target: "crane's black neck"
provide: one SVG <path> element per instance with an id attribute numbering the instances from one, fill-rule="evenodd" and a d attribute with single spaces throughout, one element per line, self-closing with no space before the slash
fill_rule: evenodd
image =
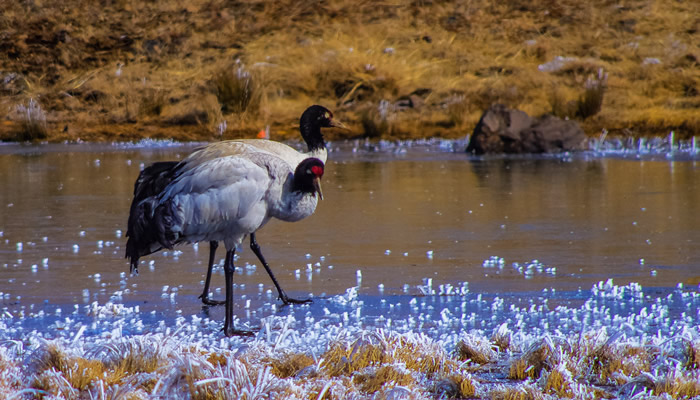
<path id="1" fill-rule="evenodd" d="M 303 113 L 300 119 L 300 131 L 302 136 L 308 147 L 308 151 L 311 152 L 317 150 L 325 149 L 326 145 L 321 130 L 321 115 L 316 115 L 319 113 L 312 107 Z"/>

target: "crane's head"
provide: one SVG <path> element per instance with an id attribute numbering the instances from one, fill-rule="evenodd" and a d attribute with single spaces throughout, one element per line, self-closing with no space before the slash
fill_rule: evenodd
<path id="1" fill-rule="evenodd" d="M 323 198 L 320 181 L 324 173 L 324 163 L 317 158 L 310 157 L 302 161 L 297 167 L 294 174 L 294 184 L 295 188 L 303 193 L 310 193 L 312 194 L 317 193 L 321 201 Z"/>
<path id="2" fill-rule="evenodd" d="M 313 105 L 306 110 L 315 118 L 317 122 L 320 127 L 334 127 L 346 129 L 348 127 L 341 122 L 335 119 L 332 112 L 326 108 L 322 106 L 318 105 Z"/>
<path id="3" fill-rule="evenodd" d="M 342 122 L 335 120 L 331 111 L 324 107 L 319 105 L 312 105 L 304 111 L 300 119 L 300 131 L 303 138 L 309 147 L 309 151 L 326 146 L 320 128 L 337 127 L 337 128 L 348 129 Z"/>

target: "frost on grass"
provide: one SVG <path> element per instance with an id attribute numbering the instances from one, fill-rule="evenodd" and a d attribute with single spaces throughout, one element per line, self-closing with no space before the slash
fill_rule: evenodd
<path id="1" fill-rule="evenodd" d="M 5 397 L 40 394 L 59 398 L 116 398 L 120 396 L 137 399 L 176 398 L 208 399 L 321 398 L 479 398 L 506 399 L 593 398 L 644 395 L 665 395 L 670 398 L 690 398 L 700 395 L 700 370 L 682 359 L 688 352 L 685 338 L 630 337 L 590 331 L 558 337 L 515 336 L 519 342 L 513 347 L 526 349 L 518 353 L 496 351 L 497 347 L 488 337 L 473 333 L 461 335 L 456 348 L 450 353 L 443 342 L 415 333 L 398 333 L 381 329 L 369 330 L 341 329 L 337 335 L 324 343 L 320 353 L 299 351 L 299 347 L 288 345 L 262 335 L 247 343 L 243 342 L 230 346 L 201 345 L 196 339 L 157 334 L 85 343 L 60 339 L 42 340 L 23 348 L 18 342 L 4 342 L 0 350 L 0 393 Z M 479 361 L 482 369 L 475 369 L 463 361 L 468 342 L 470 359 L 476 359 L 473 353 L 483 352 L 487 355 Z M 508 374 L 508 379 L 495 382 L 494 374 Z"/>
<path id="2" fill-rule="evenodd" d="M 682 399 L 700 396 L 700 331 L 695 318 L 671 324 L 663 300 L 652 303 L 659 309 L 641 307 L 627 316 L 609 315 L 601 299 L 636 301 L 642 291 L 636 286 L 617 287 L 609 281 L 592 288 L 592 299 L 576 309 L 558 307 L 556 314 L 562 324 L 542 329 L 519 325 L 523 315 L 532 314 L 532 308 L 511 308 L 517 315 L 511 320 L 508 314 L 499 314 L 499 323 L 488 329 L 467 329 L 458 325 L 467 321 L 455 314 L 456 324 L 437 319 L 433 328 L 411 329 L 396 318 L 390 327 L 370 326 L 362 319 L 335 317 L 333 311 L 316 318 L 309 314 L 302 317 L 273 315 L 262 319 L 260 332 L 252 339 L 222 337 L 219 323 L 204 318 L 178 319 L 174 328 L 159 324 L 146 325 L 149 333 L 130 333 L 117 328 L 141 317 L 140 310 L 116 304 L 86 306 L 92 324 L 65 322 L 61 331 L 25 331 L 4 317 L 0 319 L 0 398 L 131 399 L 418 399 L 433 398 L 548 399 L 651 398 Z M 343 309 L 361 307 L 362 299 L 353 290 L 330 301 Z M 696 308 L 699 299 L 695 292 L 677 292 L 686 306 Z M 590 321 L 571 330 L 570 318 Z M 538 318 L 555 320 L 550 311 L 542 311 Z"/>
<path id="3" fill-rule="evenodd" d="M 467 334 L 458 342 L 456 351 L 458 359 L 461 361 L 472 362 L 478 364 L 486 364 L 495 361 L 497 357 L 497 352 L 493 349 L 494 345 L 491 341 L 482 336 L 471 334 Z"/>
<path id="4" fill-rule="evenodd" d="M 20 122 L 19 127 L 15 134 L 15 139 L 21 141 L 28 141 L 40 139 L 45 139 L 47 136 L 46 114 L 37 101 L 31 98 L 26 105 L 24 104 L 18 104 L 15 108 L 14 113 L 12 116 Z"/>
<path id="5" fill-rule="evenodd" d="M 24 375 L 22 372 L 22 367 L 21 358 L 18 357 L 18 350 L 13 348 L 16 345 L 22 343 L 12 342 L 6 342 L 0 348 L 0 398 L 9 398 L 13 395 L 20 393 L 24 390 Z"/>

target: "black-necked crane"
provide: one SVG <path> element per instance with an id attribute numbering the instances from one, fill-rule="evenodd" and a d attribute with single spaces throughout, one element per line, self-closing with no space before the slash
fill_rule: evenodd
<path id="1" fill-rule="evenodd" d="M 335 127 L 346 128 L 341 122 L 334 120 L 332 112 L 322 106 L 314 105 L 305 110 L 300 119 L 300 132 L 308 148 L 308 152 L 300 152 L 285 144 L 269 140 L 251 139 L 238 139 L 213 143 L 197 151 L 200 157 L 219 157 L 232 156 L 249 157 L 257 153 L 272 154 L 287 162 L 293 170 L 303 160 L 310 157 L 315 157 L 325 162 L 327 158 L 327 151 L 321 128 L 326 127 Z M 133 232 L 144 220 L 143 215 L 154 213 L 151 202 L 146 200 L 161 193 L 178 175 L 183 163 L 174 161 L 157 162 L 145 168 L 140 174 L 135 183 L 133 200 L 131 206 L 127 232 L 128 241 L 126 255 L 130 260 L 131 272 L 137 272 L 138 258 L 153 252 L 137 245 Z M 254 231 L 250 235 L 250 246 L 269 274 L 284 304 L 307 302 L 311 300 L 299 300 L 291 298 L 282 289 L 264 258 L 256 239 Z M 209 299 L 209 288 L 218 241 L 211 240 L 207 273 L 203 292 L 200 296 L 204 304 L 213 305 L 225 303 Z M 140 241 L 154 243 L 158 239 L 153 237 L 140 237 Z M 145 235 L 151 234 L 142 229 Z"/>
<path id="2" fill-rule="evenodd" d="M 193 153 L 160 176 L 169 182 L 160 191 L 153 190 L 137 205 L 138 215 L 130 215 L 130 234 L 127 244 L 127 254 L 133 267 L 141 256 L 182 243 L 223 241 L 226 248 L 224 267 L 226 291 L 224 332 L 227 336 L 251 334 L 234 328 L 233 321 L 233 282 L 235 249 L 248 235 L 252 235 L 272 218 L 290 222 L 298 221 L 311 215 L 315 210 L 318 200 L 322 198 L 320 180 L 324 172 L 324 163 L 318 158 L 310 157 L 303 160 L 294 168 L 289 162 L 274 154 L 262 151 L 247 151 L 243 149 L 235 155 L 219 154 L 216 147 L 207 146 Z M 275 279 L 268 267 L 268 272 L 276 284 Z M 258 250 L 257 254 L 262 260 L 262 255 Z"/>
<path id="3" fill-rule="evenodd" d="M 336 127 L 347 129 L 344 124 L 334 119 L 332 112 L 322 106 L 314 105 L 306 109 L 300 117 L 300 133 L 308 148 L 308 152 L 300 152 L 290 146 L 276 141 L 256 139 L 238 139 L 212 143 L 203 149 L 211 156 L 239 155 L 244 156 L 259 152 L 272 153 L 289 163 L 294 169 L 304 158 L 315 157 L 325 163 L 327 159 L 327 150 L 321 128 Z M 133 228 L 141 213 L 153 211 L 144 209 L 143 200 L 160 192 L 168 185 L 175 175 L 179 162 L 175 161 L 155 162 L 142 170 L 135 183 L 133 200 L 131 206 L 126 237 L 131 237 Z M 307 299 L 301 300 L 290 298 L 282 289 L 264 258 L 254 232 L 250 236 L 250 246 L 267 271 L 277 289 L 279 298 L 284 304 L 309 302 Z M 203 303 L 209 305 L 218 305 L 224 302 L 209 299 L 209 290 L 216 251 L 218 247 L 218 241 L 210 241 L 210 248 L 207 272 L 203 291 L 200 297 Z M 131 272 L 137 272 L 138 258 L 145 254 L 138 254 L 133 241 L 129 240 L 127 244 L 126 257 L 131 259 Z"/>

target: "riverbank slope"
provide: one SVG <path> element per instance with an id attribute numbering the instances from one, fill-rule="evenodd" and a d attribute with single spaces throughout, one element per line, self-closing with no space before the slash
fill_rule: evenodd
<path id="1" fill-rule="evenodd" d="M 4 22 L 0 26 L 0 140 L 101 141 L 171 138 L 178 140 L 211 140 L 254 136 L 268 126 L 272 139 L 297 138 L 298 117 L 308 104 L 322 103 L 351 125 L 351 131 L 329 133 L 331 139 L 363 136 L 377 138 L 461 137 L 472 132 L 482 112 L 495 102 L 535 115 L 550 113 L 578 120 L 588 135 L 599 135 L 602 130 L 626 136 L 667 135 L 672 129 L 681 140 L 700 133 L 700 3 L 691 1 L 607 1 L 548 0 L 496 2 L 481 0 L 465 2 L 419 1 L 261 1 L 193 0 L 186 3 L 158 0 L 149 2 L 69 0 L 61 3 L 38 1 L 0 4 Z"/>

